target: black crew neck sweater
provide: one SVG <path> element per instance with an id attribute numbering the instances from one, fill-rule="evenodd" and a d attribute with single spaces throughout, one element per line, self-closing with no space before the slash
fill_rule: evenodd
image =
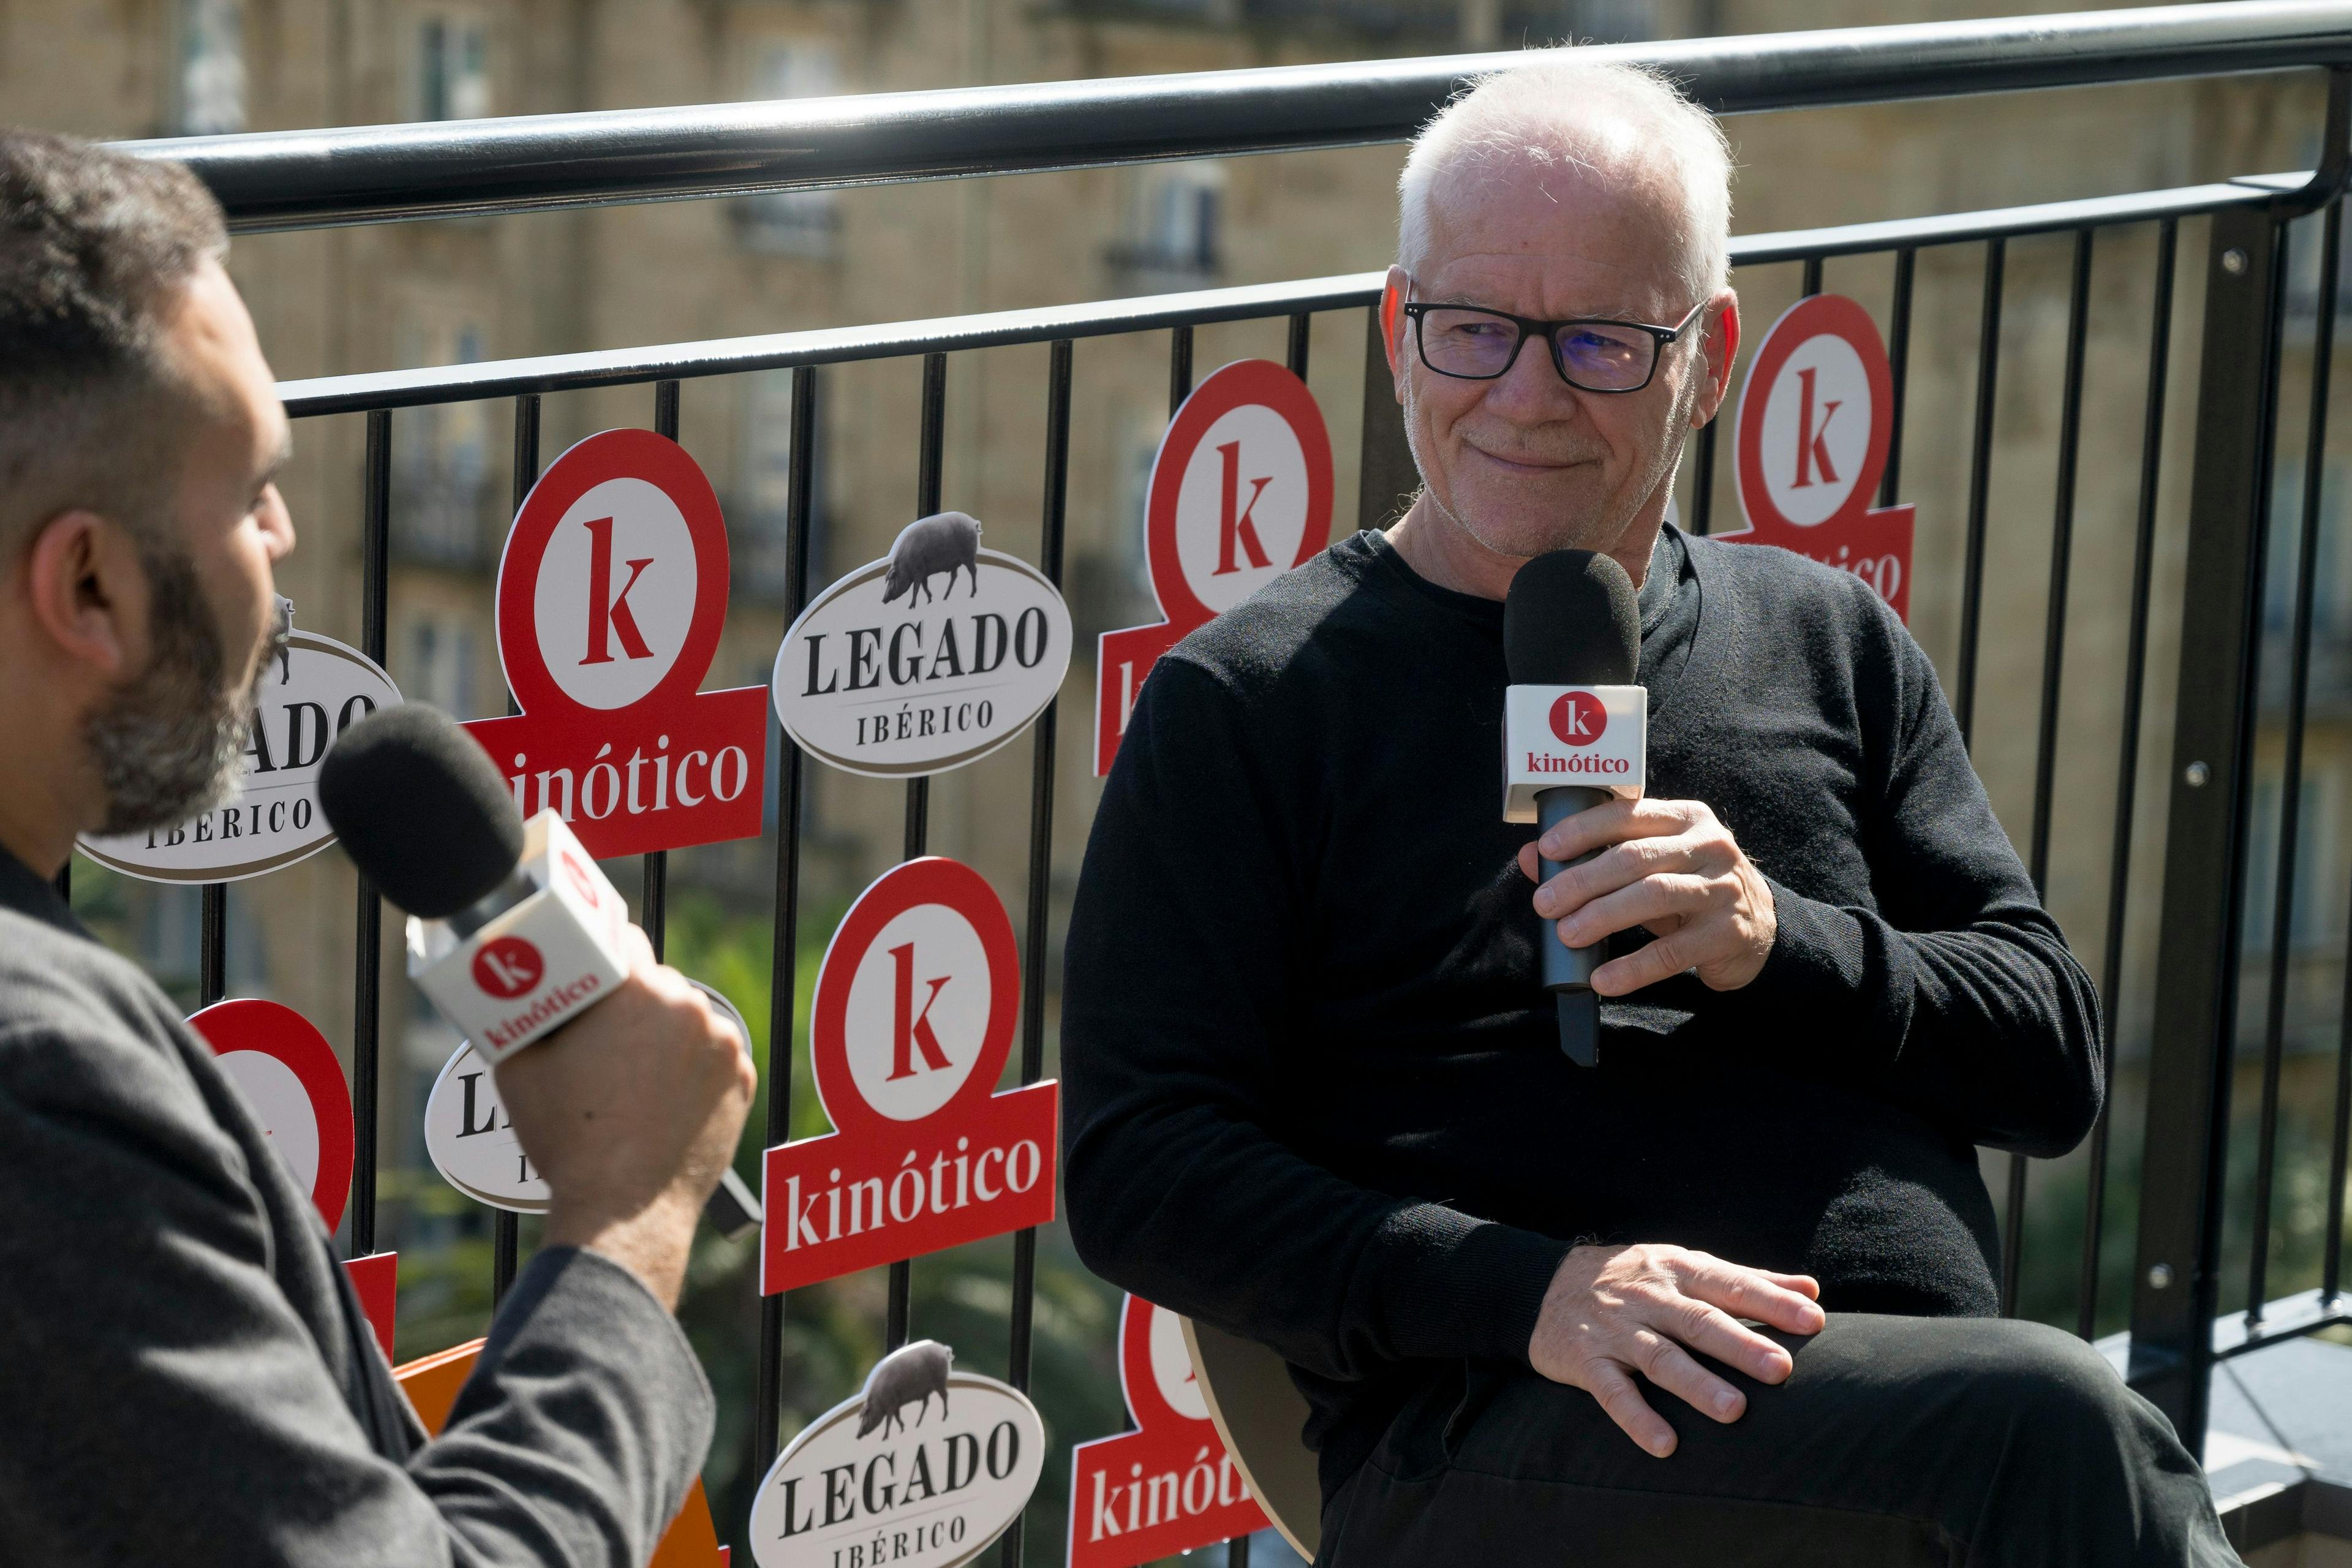
<path id="1" fill-rule="evenodd" d="M 1067 1217 L 1087 1266 L 1147 1300 L 1274 1345 L 1309 1396 L 1327 1494 L 1355 1468 L 1418 1378 L 1457 1357 L 1523 1359 L 1546 1285 L 1574 1240 L 1677 1243 L 1748 1265 L 1819 1276 L 1829 1310 L 1986 1315 L 1997 1309 L 1997 1226 L 1972 1144 L 2053 1156 L 2078 1142 L 2097 1112 L 2103 1050 L 2095 994 L 1994 817 L 1924 652 L 1865 584 L 1784 551 L 1682 536 L 1664 540 L 1646 588 L 1639 679 L 1650 689 L 1648 793 L 1709 804 L 1772 887 L 1779 931 L 1763 972 L 1744 989 L 1715 993 L 1687 973 L 1602 1005 L 1600 1068 L 1569 1063 L 1537 973 L 1538 919 L 1515 856 L 1533 829 L 1501 822 L 1502 605 L 1430 584 L 1375 531 L 1354 535 L 1194 633 L 1159 662 L 1141 691 L 1094 825 L 1070 923 L 1062 1023 Z"/>

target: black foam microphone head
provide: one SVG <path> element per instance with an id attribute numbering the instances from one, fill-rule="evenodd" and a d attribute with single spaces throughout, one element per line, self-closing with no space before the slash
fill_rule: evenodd
<path id="1" fill-rule="evenodd" d="M 1609 555 L 1569 548 L 1534 556 L 1515 574 L 1505 603 L 1504 640 L 1509 679 L 1514 685 L 1633 685 L 1639 662 L 1640 624 L 1636 593 L 1624 569 Z"/>
<path id="2" fill-rule="evenodd" d="M 448 716 L 425 704 L 410 702 L 385 709 L 351 726 L 327 752 L 317 782 L 321 807 L 352 860 L 385 898 L 410 915 L 440 920 L 467 908 L 494 890 L 517 868 L 525 840 L 520 815 L 496 768 L 478 744 Z"/>

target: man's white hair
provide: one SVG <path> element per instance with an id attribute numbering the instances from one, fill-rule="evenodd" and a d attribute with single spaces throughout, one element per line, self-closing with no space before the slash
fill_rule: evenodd
<path id="1" fill-rule="evenodd" d="M 1562 47 L 1536 52 L 1528 62 L 1486 78 L 1446 106 L 1415 138 L 1400 179 L 1399 265 L 1415 273 L 1427 262 L 1440 185 L 1448 179 L 1516 164 L 1542 169 L 1574 167 L 1606 175 L 1661 176 L 1669 188 L 1681 193 L 1679 273 L 1694 305 L 1727 281 L 1731 163 L 1727 142 L 1713 116 L 1685 97 L 1669 79 L 1651 69 Z"/>

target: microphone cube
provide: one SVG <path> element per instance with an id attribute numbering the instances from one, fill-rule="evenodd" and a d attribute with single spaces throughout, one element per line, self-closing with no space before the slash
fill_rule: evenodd
<path id="1" fill-rule="evenodd" d="M 547 809 L 525 824 L 525 846 L 518 869 L 537 889 L 468 936 L 461 937 L 445 921 L 407 919 L 409 976 L 483 1058 L 494 1065 L 561 1026 L 609 993 L 627 976 L 627 905 L 557 813 Z"/>
<path id="2" fill-rule="evenodd" d="M 1630 800 L 1644 793 L 1646 742 L 1647 689 L 1640 686 L 1566 686 L 1513 684 L 1507 689 L 1504 732 L 1504 821 L 1530 824 L 1538 821 L 1538 794 L 1563 786 L 1605 790 Z"/>

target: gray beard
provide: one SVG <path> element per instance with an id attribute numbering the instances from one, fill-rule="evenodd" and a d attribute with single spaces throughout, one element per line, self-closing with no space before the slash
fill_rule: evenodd
<path id="1" fill-rule="evenodd" d="M 224 684 L 227 658 L 217 625 L 205 603 L 192 559 L 183 552 L 142 552 L 151 588 L 151 658 L 144 674 L 123 686 L 85 721 L 84 742 L 99 770 L 108 808 L 99 834 L 111 836 L 180 825 L 223 804 L 240 784 L 258 691 L 270 660 L 261 659 L 250 685 L 239 689 Z M 282 647 L 289 628 L 282 611 L 268 637 L 270 653 Z"/>

